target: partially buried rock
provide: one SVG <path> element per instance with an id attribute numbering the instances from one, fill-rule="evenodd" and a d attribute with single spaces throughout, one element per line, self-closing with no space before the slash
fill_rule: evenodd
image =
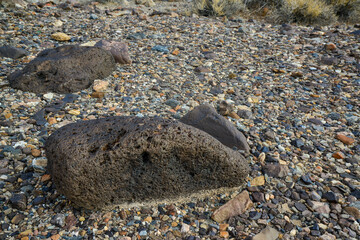
<path id="1" fill-rule="evenodd" d="M 38 56 L 22 69 L 7 76 L 11 87 L 25 91 L 40 93 L 52 92 L 61 93 L 65 93 L 76 92 L 88 88 L 92 84 L 95 79 L 101 79 L 107 77 L 115 68 L 115 64 L 114 59 L 108 51 L 95 47 L 86 47 L 66 45 L 53 49 L 48 49 L 39 53 Z"/>
<path id="2" fill-rule="evenodd" d="M 24 49 L 20 48 L 13 47 L 11 46 L 6 45 L 1 47 L 0 48 L 0 57 L 5 57 L 9 58 L 16 59 L 23 57 L 29 54 L 29 52 Z"/>
<path id="3" fill-rule="evenodd" d="M 206 132 L 211 135 L 217 139 L 222 143 L 227 146 L 231 148 L 236 148 L 244 151 L 247 155 L 249 152 L 249 146 L 245 137 L 234 125 L 222 116 L 216 112 L 216 111 L 211 105 L 207 104 L 203 104 L 195 108 L 191 111 L 186 114 L 180 121 L 186 124 L 190 125 Z"/>
<path id="4" fill-rule="evenodd" d="M 79 122 L 67 125 L 59 129 L 50 136 L 46 143 L 46 153 L 48 160 L 48 169 L 59 192 L 78 205 L 89 209 L 109 207 L 120 204 L 144 201 L 162 200 L 184 196 L 204 190 L 218 189 L 224 187 L 234 187 L 240 185 L 248 173 L 248 166 L 241 154 L 226 147 L 205 132 L 179 122 L 157 118 L 119 117 L 111 117 L 102 119 Z"/>
<path id="5" fill-rule="evenodd" d="M 128 48 L 126 44 L 126 43 L 114 41 L 101 40 L 95 44 L 95 47 L 99 47 L 109 51 L 112 55 L 117 63 L 124 64 L 130 64 L 133 62 L 132 61 L 129 55 Z"/>

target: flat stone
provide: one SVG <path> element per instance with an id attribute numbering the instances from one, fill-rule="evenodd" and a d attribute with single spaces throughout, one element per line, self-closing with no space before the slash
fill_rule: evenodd
<path id="1" fill-rule="evenodd" d="M 67 93 L 79 91 L 89 87 L 95 79 L 101 79 L 108 76 L 115 68 L 115 63 L 113 58 L 110 53 L 102 49 L 94 47 L 83 47 L 70 45 L 66 45 L 53 49 L 48 49 L 40 52 L 36 58 L 29 63 L 21 70 L 15 72 L 9 75 L 8 79 L 11 87 L 25 91 L 40 93 L 54 92 L 59 93 Z"/>
<path id="2" fill-rule="evenodd" d="M 247 191 L 243 191 L 238 195 L 234 198 L 229 201 L 214 212 L 212 216 L 212 219 L 217 222 L 222 222 L 230 218 L 230 217 L 239 215 L 243 213 L 248 209 L 253 206 L 253 202 L 250 199 L 249 194 Z"/>
<path id="3" fill-rule="evenodd" d="M 338 199 L 335 193 L 330 191 L 325 193 L 324 193 L 322 197 L 328 201 L 329 202 L 336 203 Z"/>
<path id="4" fill-rule="evenodd" d="M 113 41 L 101 40 L 95 44 L 95 47 L 99 47 L 106 50 L 110 51 L 110 52 L 114 58 L 116 63 L 125 64 L 130 64 L 133 62 L 132 61 L 129 54 L 128 47 L 126 43 L 122 42 Z"/>
<path id="5" fill-rule="evenodd" d="M 22 214 L 18 214 L 16 215 L 11 219 L 11 223 L 18 225 L 23 219 L 25 219 L 26 216 Z"/>
<path id="6" fill-rule="evenodd" d="M 287 176 L 289 172 L 289 170 L 288 166 L 279 164 L 266 163 L 263 167 L 263 172 L 269 176 L 273 177 L 277 177 L 281 178 Z"/>
<path id="7" fill-rule="evenodd" d="M 0 48 L 0 57 L 5 57 L 15 59 L 21 58 L 25 56 L 29 55 L 29 52 L 24 49 L 20 48 L 13 47 L 11 46 L 6 45 L 1 47 Z"/>
<path id="8" fill-rule="evenodd" d="M 51 36 L 52 39 L 62 42 L 64 41 L 68 41 L 72 38 L 70 36 L 66 34 L 61 32 L 56 32 L 58 33 L 53 33 Z"/>
<path id="9" fill-rule="evenodd" d="M 263 176 L 259 176 L 255 178 L 250 181 L 251 186 L 261 186 L 265 184 L 265 177 Z"/>
<path id="10" fill-rule="evenodd" d="M 225 187 L 232 187 L 239 186 L 247 175 L 248 171 L 247 163 L 241 154 L 228 148 L 206 133 L 197 129 L 179 122 L 157 118 L 119 117 L 110 117 L 101 119 L 84 121 L 67 125 L 59 129 L 48 138 L 46 144 L 46 155 L 48 159 L 48 170 L 52 177 L 58 191 L 78 205 L 89 209 L 109 207 L 119 204 L 138 201 L 149 201 L 180 197 L 203 190 L 210 190 Z"/>
<path id="11" fill-rule="evenodd" d="M 330 213 L 330 209 L 328 204 L 326 203 L 314 201 L 311 201 L 311 208 L 312 208 L 317 212 L 321 214 L 328 214 Z"/>
<path id="12" fill-rule="evenodd" d="M 222 116 L 216 112 L 216 111 L 211 105 L 207 104 L 203 104 L 194 108 L 192 111 L 188 112 L 185 116 L 180 119 L 180 122 L 187 124 L 206 132 L 218 140 L 225 145 L 231 148 L 236 148 L 245 152 L 245 154 L 248 154 L 250 150 L 249 146 L 245 137 L 234 125 Z"/>
<path id="13" fill-rule="evenodd" d="M 279 232 L 275 229 L 269 226 L 268 226 L 259 233 L 252 238 L 254 240 L 276 240 L 279 236 Z"/>
<path id="14" fill-rule="evenodd" d="M 356 219 L 360 219 L 360 211 L 359 209 L 355 207 L 352 207 L 348 206 L 350 207 L 345 207 L 344 209 L 345 211 Z"/>
<path id="15" fill-rule="evenodd" d="M 307 208 L 303 203 L 299 202 L 295 202 L 295 207 L 298 211 L 302 212 L 306 210 L 307 210 Z"/>
<path id="16" fill-rule="evenodd" d="M 328 233 L 326 233 L 322 235 L 317 239 L 322 240 L 336 240 L 336 236 L 333 235 Z"/>
<path id="17" fill-rule="evenodd" d="M 350 145 L 354 143 L 355 141 L 356 140 L 352 138 L 340 133 L 336 134 L 336 139 L 340 140 L 342 142 L 347 145 Z"/>

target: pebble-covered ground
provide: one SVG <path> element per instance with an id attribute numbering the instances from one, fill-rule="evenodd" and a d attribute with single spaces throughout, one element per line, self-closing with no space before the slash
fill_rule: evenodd
<path id="1" fill-rule="evenodd" d="M 30 5 L 24 9 L 0 9 L 0 44 L 25 48 L 31 54 L 21 59 L 0 58 L 0 136 L 0 239 L 218 239 L 222 238 L 251 239 L 268 225 L 277 230 L 280 239 L 360 239 L 360 166 L 360 39 L 359 26 L 338 25 L 329 27 L 311 27 L 267 24 L 258 20 L 215 18 L 183 15 L 179 4 L 169 3 L 161 11 L 149 10 L 142 6 L 106 10 L 100 5 L 77 6 L 66 4 L 55 5 L 50 3 L 42 6 Z M 236 191 L 178 203 L 108 211 L 88 211 L 77 208 L 57 192 L 45 170 L 47 162 L 43 147 L 47 136 L 63 125 L 83 119 L 93 119 L 113 115 L 159 116 L 177 119 L 199 104 L 210 102 L 217 107 L 221 101 L 226 101 L 231 113 L 229 119 L 247 136 L 252 154 L 247 157 L 252 170 L 247 183 Z M 35 94 L 9 88 L 6 76 L 15 70 L 21 68 L 42 50 L 65 44 L 89 44 L 102 39 L 113 39 L 127 42 L 132 61 L 132 65 L 119 65 L 113 74 L 97 83 L 102 91 L 96 91 L 91 88 L 70 95 L 49 93 Z M 210 218 L 213 211 L 246 189 L 255 205 L 243 213 L 219 224 Z M 69 42 L 55 41 L 50 35 L 57 32 L 65 33 L 71 37 Z M 279 163 L 285 171 L 273 171 L 266 168 L 269 163 Z M 264 239 L 275 239 L 271 232 Z"/>

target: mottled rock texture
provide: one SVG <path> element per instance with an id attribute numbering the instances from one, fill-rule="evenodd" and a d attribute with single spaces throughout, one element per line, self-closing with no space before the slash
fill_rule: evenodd
<path id="1" fill-rule="evenodd" d="M 59 129 L 50 136 L 46 143 L 46 153 L 48 160 L 48 169 L 59 192 L 63 193 L 66 197 L 80 206 L 91 209 L 102 208 L 124 203 L 158 200 L 178 197 L 204 190 L 216 189 L 223 187 L 234 187 L 240 185 L 248 173 L 248 165 L 241 154 L 228 148 L 206 133 L 190 126 L 175 121 L 158 118 L 116 117 L 111 117 L 102 119 L 79 122 L 67 125 Z"/>
<path id="2" fill-rule="evenodd" d="M 115 68 L 115 62 L 113 57 L 108 51 L 95 47 L 85 47 L 73 45 L 67 45 L 52 49 L 48 49 L 40 52 L 36 58 L 29 63 L 21 70 L 15 72 L 9 75 L 8 79 L 11 87 L 25 91 L 37 93 L 44 93 L 48 92 L 65 93 L 76 92 L 88 88 L 92 84 L 95 79 L 99 79 L 107 77 Z"/>
<path id="3" fill-rule="evenodd" d="M 193 110 L 187 113 L 184 117 L 180 119 L 181 122 L 192 126 L 204 131 L 211 135 L 217 139 L 222 143 L 227 146 L 231 148 L 236 148 L 245 152 L 245 154 L 248 154 L 250 149 L 246 139 L 244 135 L 229 121 L 219 114 L 216 111 L 211 105 L 207 104 L 203 104 L 194 108 Z"/>

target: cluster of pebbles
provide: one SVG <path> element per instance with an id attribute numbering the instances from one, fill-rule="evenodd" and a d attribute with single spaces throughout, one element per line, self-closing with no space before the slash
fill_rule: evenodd
<path id="1" fill-rule="evenodd" d="M 0 136 L 0 239 L 218 239 L 223 238 L 246 239 L 285 239 L 360 239 L 360 171 L 359 167 L 360 153 L 360 25 L 350 26 L 343 24 L 325 27 L 311 27 L 291 25 L 273 25 L 254 20 L 186 16 L 178 4 L 172 3 L 164 10 L 149 10 L 143 6 L 107 8 L 99 5 L 50 4 L 30 4 L 26 8 L 0 9 L 0 44 L 23 48 L 29 53 L 20 59 L 0 58 Z M 246 185 L 236 191 L 201 198 L 186 202 L 162 204 L 147 207 L 119 208 L 107 211 L 89 211 L 75 206 L 56 191 L 46 170 L 47 162 L 44 152 L 44 144 L 49 135 L 62 126 L 79 120 L 96 119 L 106 116 L 158 116 L 178 120 L 196 105 L 210 103 L 219 109 L 247 137 L 252 153 L 247 157 L 251 171 Z M 6 76 L 25 65 L 42 50 L 66 44 L 78 44 L 87 45 L 103 39 L 127 42 L 132 60 L 131 65 L 118 65 L 111 76 L 96 81 L 93 87 L 67 95 L 54 93 L 36 94 L 10 88 Z M 244 190 L 248 191 L 254 204 L 250 209 L 223 222 L 216 222 L 211 217 L 215 210 Z M 70 37 L 66 42 L 55 40 L 51 35 L 60 32 Z M 271 227 L 269 231 L 263 231 L 260 238 L 257 234 L 267 227 Z"/>

